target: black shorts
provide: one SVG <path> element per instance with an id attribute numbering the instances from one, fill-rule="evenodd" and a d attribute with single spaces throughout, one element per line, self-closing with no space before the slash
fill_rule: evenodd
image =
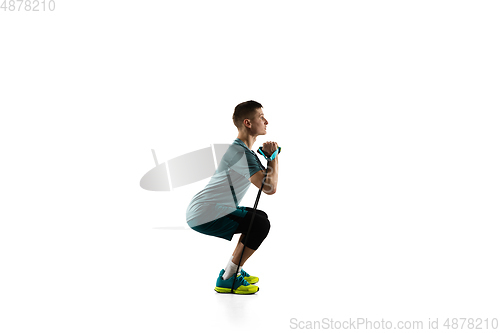
<path id="1" fill-rule="evenodd" d="M 223 238 L 230 241 L 234 235 L 239 233 L 243 234 L 242 243 L 246 245 L 249 249 L 257 250 L 268 234 L 270 229 L 270 223 L 266 213 L 257 209 L 255 215 L 249 235 L 246 235 L 251 221 L 254 209 L 249 207 L 241 207 L 239 205 L 237 210 L 231 213 L 213 221 L 192 227 L 191 228 L 196 231 L 211 236 Z"/>

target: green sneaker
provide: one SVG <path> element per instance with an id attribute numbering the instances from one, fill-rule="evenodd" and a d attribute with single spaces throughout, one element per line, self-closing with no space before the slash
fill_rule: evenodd
<path id="1" fill-rule="evenodd" d="M 254 284 L 258 282 L 259 280 L 259 278 L 255 276 L 252 276 L 242 269 L 241 268 L 240 273 L 246 281 L 250 284 Z"/>
<path id="2" fill-rule="evenodd" d="M 253 294 L 260 290 L 258 286 L 251 285 L 245 280 L 240 273 L 236 278 L 236 280 L 234 284 L 234 288 L 233 292 L 237 294 Z M 220 293 L 231 293 L 231 289 L 233 282 L 235 278 L 234 275 L 230 278 L 226 280 L 223 280 L 222 277 L 225 271 L 226 270 L 222 269 L 217 280 L 215 289 L 214 290 Z"/>

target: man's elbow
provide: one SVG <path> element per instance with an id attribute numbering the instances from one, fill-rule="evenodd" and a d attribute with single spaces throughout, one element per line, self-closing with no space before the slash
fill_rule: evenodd
<path id="1" fill-rule="evenodd" d="M 271 195 L 275 194 L 276 192 L 276 187 L 273 187 L 273 188 L 265 192 L 266 194 Z"/>

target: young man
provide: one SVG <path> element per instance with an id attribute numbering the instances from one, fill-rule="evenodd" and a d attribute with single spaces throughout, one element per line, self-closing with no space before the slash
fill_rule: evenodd
<path id="1" fill-rule="evenodd" d="M 186 215 L 188 225 L 194 230 L 204 234 L 222 238 L 231 241 L 234 234 L 242 233 L 238 243 L 225 269 L 221 270 L 216 282 L 215 291 L 222 293 L 230 293 L 234 281 L 234 292 L 238 294 L 253 294 L 260 289 L 254 285 L 260 279 L 245 272 L 242 267 L 249 257 L 256 251 L 267 236 L 270 229 L 270 225 L 267 214 L 260 210 L 256 211 L 249 237 L 244 233 L 247 233 L 254 208 L 237 206 L 249 188 L 253 184 L 260 189 L 265 175 L 265 168 L 261 163 L 256 154 L 251 149 L 258 136 L 267 134 L 266 127 L 268 123 L 264 116 L 261 103 L 253 101 L 248 101 L 238 104 L 235 108 L 233 116 L 233 123 L 238 129 L 237 139 L 229 146 L 212 178 L 205 188 L 193 197 L 187 209 Z M 269 195 L 276 193 L 278 178 L 278 156 L 269 162 L 266 180 L 262 191 Z M 263 152 L 270 157 L 278 148 L 277 142 L 263 142 Z M 236 274 L 237 266 L 242 255 L 240 268 Z"/>

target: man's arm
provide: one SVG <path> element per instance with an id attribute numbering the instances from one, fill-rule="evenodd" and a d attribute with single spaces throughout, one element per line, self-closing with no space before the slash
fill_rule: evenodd
<path id="1" fill-rule="evenodd" d="M 263 188 L 263 192 L 269 195 L 276 193 L 278 181 L 278 154 L 272 161 L 268 162 L 267 177 Z M 260 170 L 260 171 L 251 176 L 250 180 L 256 187 L 260 189 L 262 185 L 262 182 L 265 176 L 264 171 Z"/>

